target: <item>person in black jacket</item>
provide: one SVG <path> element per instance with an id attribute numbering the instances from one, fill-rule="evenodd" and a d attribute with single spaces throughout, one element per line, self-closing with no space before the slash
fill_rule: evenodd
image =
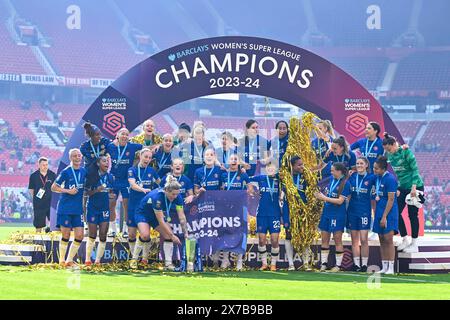
<path id="1" fill-rule="evenodd" d="M 48 159 L 44 157 L 40 157 L 38 160 L 39 169 L 34 172 L 30 175 L 28 188 L 33 200 L 33 209 L 34 213 L 33 224 L 36 229 L 36 232 L 41 232 L 44 227 L 46 232 L 50 231 L 49 225 L 50 219 L 51 191 L 51 186 L 56 178 L 56 174 L 52 171 L 48 169 Z"/>

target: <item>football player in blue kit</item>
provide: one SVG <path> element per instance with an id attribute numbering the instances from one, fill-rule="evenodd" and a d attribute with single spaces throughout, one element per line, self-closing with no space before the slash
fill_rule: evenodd
<path id="1" fill-rule="evenodd" d="M 337 272 L 341 270 L 341 266 L 344 250 L 342 240 L 342 236 L 345 227 L 346 213 L 346 200 L 350 193 L 350 184 L 347 180 L 347 168 L 342 162 L 337 162 L 332 164 L 331 171 L 332 179 L 328 189 L 327 196 L 320 192 L 315 193 L 316 198 L 325 202 L 322 213 L 319 225 L 319 228 L 321 232 L 321 239 L 322 243 L 321 248 L 321 271 L 326 271 L 328 267 L 329 243 L 332 233 L 334 239 L 336 250 L 336 265 L 330 270 L 333 272 Z"/>
<path id="2" fill-rule="evenodd" d="M 326 156 L 327 152 L 331 147 L 334 137 L 335 139 L 335 134 L 333 129 L 332 124 L 329 120 L 322 120 L 317 123 L 317 128 L 316 132 L 317 134 L 317 138 L 313 139 L 311 143 L 314 150 L 316 154 L 316 156 L 320 164 Z M 328 178 L 331 174 L 331 163 L 328 163 L 321 171 L 321 178 Z"/>
<path id="3" fill-rule="evenodd" d="M 62 237 L 59 246 L 59 264 L 63 266 L 70 267 L 74 265 L 73 258 L 77 253 L 84 236 L 82 219 L 83 211 L 83 203 L 84 185 L 86 177 L 86 170 L 81 166 L 82 160 L 82 155 L 80 149 L 74 148 L 69 151 L 70 165 L 61 171 L 51 188 L 52 192 L 62 193 L 57 206 L 57 227 L 61 229 Z M 74 230 L 74 241 L 71 246 L 68 254 L 67 261 L 65 258 L 69 242 L 70 234 L 71 230 Z"/>
<path id="4" fill-rule="evenodd" d="M 221 172 L 220 187 L 221 190 L 227 190 L 225 191 L 234 190 L 245 190 L 248 188 L 253 188 L 250 184 L 250 179 L 247 173 L 242 171 L 240 166 L 240 162 L 239 155 L 234 153 L 229 156 L 227 166 L 228 170 Z"/>
<path id="5" fill-rule="evenodd" d="M 171 134 L 166 134 L 162 136 L 163 142 L 156 152 L 153 157 L 156 162 L 157 172 L 160 177 L 164 177 L 168 173 L 171 171 L 172 155 L 176 152 L 173 152 L 173 138 Z"/>
<path id="6" fill-rule="evenodd" d="M 381 256 L 382 260 L 382 269 L 377 273 L 394 274 L 395 248 L 393 241 L 394 234 L 398 232 L 399 221 L 399 217 L 397 201 L 397 193 L 398 183 L 394 175 L 387 171 L 388 162 L 386 157 L 382 156 L 375 161 L 374 168 L 374 172 L 376 176 L 375 187 L 375 214 L 373 226 L 373 231 L 379 235 Z"/>
<path id="7" fill-rule="evenodd" d="M 110 139 L 103 137 L 99 128 L 87 121 L 83 126 L 86 135 L 89 139 L 80 146 L 80 150 L 84 158 L 84 166 L 86 170 L 99 159 L 100 156 L 107 156 L 107 146 L 111 143 Z"/>
<path id="8" fill-rule="evenodd" d="M 206 140 L 205 135 L 205 130 L 203 126 L 198 126 L 193 129 L 193 139 L 184 143 L 177 149 L 180 157 L 182 157 L 185 165 L 185 173 L 188 178 L 193 182 L 195 176 L 195 172 L 202 167 L 204 163 L 206 150 L 210 149 L 214 149 L 212 145 Z"/>
<path id="9" fill-rule="evenodd" d="M 108 172 L 109 164 L 109 159 L 105 156 L 101 156 L 97 159 L 96 164 L 97 172 L 93 171 L 90 171 L 86 180 L 86 193 L 88 197 L 87 208 L 87 217 L 89 236 L 86 246 L 86 250 L 85 265 L 88 266 L 92 265 L 91 256 L 96 240 L 98 231 L 99 238 L 99 242 L 95 259 L 95 263 L 96 265 L 100 264 L 106 248 L 107 234 L 109 225 L 110 213 L 109 201 L 114 197 L 112 190 L 114 177 Z"/>
<path id="10" fill-rule="evenodd" d="M 205 165 L 199 168 L 195 171 L 194 182 L 194 193 L 197 195 L 208 190 L 220 190 L 220 181 L 222 173 L 220 167 L 216 165 L 216 155 L 214 149 L 207 149 L 204 154 L 204 159 Z"/>
<path id="11" fill-rule="evenodd" d="M 158 231 L 163 239 L 170 239 L 174 244 L 181 245 L 181 241 L 173 232 L 169 224 L 170 220 L 170 215 L 174 213 L 178 214 L 179 219 L 185 239 L 188 235 L 186 219 L 183 208 L 183 200 L 180 194 L 181 186 L 176 179 L 169 174 L 166 179 L 166 183 L 162 189 L 156 189 L 146 194 L 139 204 L 135 214 L 135 218 L 140 235 L 133 254 L 132 267 L 136 267 L 141 250 L 143 251 L 141 263 L 145 265 L 148 264 L 148 258 L 150 247 L 150 227 Z"/>
<path id="12" fill-rule="evenodd" d="M 150 165 L 152 157 L 152 151 L 146 148 L 139 151 L 139 163 L 128 170 L 128 182 L 130 186 L 128 212 L 127 216 L 128 236 L 128 240 L 130 251 L 130 258 L 134 251 L 136 240 L 137 225 L 135 221 L 135 210 L 144 196 L 152 190 L 158 187 L 161 180 L 155 170 Z"/>
<path id="13" fill-rule="evenodd" d="M 216 165 L 217 161 L 216 155 L 214 149 L 208 148 L 204 153 L 204 161 L 205 165 L 197 169 L 195 173 L 194 180 L 194 193 L 196 196 L 200 196 L 202 192 L 209 190 L 220 190 L 221 181 L 221 177 L 222 171 L 220 167 Z M 220 252 L 214 252 L 211 257 L 215 267 L 219 265 L 220 256 Z"/>
<path id="14" fill-rule="evenodd" d="M 369 168 L 369 172 L 373 174 L 373 166 L 375 162 L 378 157 L 384 154 L 384 150 L 382 140 L 379 136 L 381 129 L 380 125 L 376 122 L 371 121 L 367 124 L 365 133 L 367 137 L 360 139 L 352 144 L 351 143 L 350 149 L 355 150 L 359 149 L 361 155 L 368 159 L 370 164 Z"/>
<path id="15" fill-rule="evenodd" d="M 281 166 L 282 159 L 286 151 L 288 145 L 289 133 L 289 127 L 287 121 L 281 120 L 276 123 L 275 128 L 277 131 L 277 136 L 273 138 L 270 142 L 270 149 L 272 158 L 278 160 L 278 166 Z"/>
<path id="16" fill-rule="evenodd" d="M 331 149 L 327 153 L 325 159 L 323 159 L 324 163 L 322 169 L 326 168 L 327 164 L 332 163 L 330 164 L 337 163 L 341 163 L 345 165 L 347 170 L 351 172 L 355 170 L 356 162 L 356 157 L 354 153 L 348 149 L 348 145 L 346 141 L 344 136 L 339 136 L 338 138 L 334 139 L 331 145 Z"/>
<path id="17" fill-rule="evenodd" d="M 266 174 L 257 176 L 251 178 L 251 182 L 255 184 L 259 190 L 260 198 L 257 210 L 256 220 L 257 220 L 257 231 L 259 240 L 258 249 L 258 253 L 260 254 L 262 263 L 260 270 L 268 270 L 267 258 L 266 237 L 267 231 L 269 231 L 271 240 L 271 262 L 270 271 L 276 271 L 276 264 L 279 254 L 279 234 L 281 226 L 281 212 L 280 203 L 281 199 L 280 190 L 281 186 L 277 171 L 278 170 L 277 161 L 270 161 L 265 168 Z"/>
<path id="18" fill-rule="evenodd" d="M 238 153 L 238 149 L 236 144 L 235 143 L 235 139 L 231 133 L 227 131 L 224 131 L 221 135 L 221 142 L 222 146 L 216 149 L 216 155 L 221 167 L 223 170 L 228 169 L 229 165 L 229 159 L 230 155 Z"/>
<path id="19" fill-rule="evenodd" d="M 241 170 L 240 163 L 239 154 L 234 153 L 229 155 L 227 164 L 228 170 L 223 172 L 221 176 L 221 190 L 229 191 L 232 190 L 247 190 L 251 195 L 253 192 L 253 186 L 250 182 L 250 178 L 246 173 Z M 238 271 L 242 269 L 243 265 L 243 255 L 239 254 L 237 258 L 236 264 L 236 268 Z M 222 261 L 221 268 L 225 268 L 229 267 L 230 263 L 227 253 Z"/>
<path id="20" fill-rule="evenodd" d="M 89 123 L 91 122 L 87 122 L 82 126 L 85 130 L 85 134 L 89 139 L 80 145 L 80 150 L 83 156 L 84 162 L 84 167 L 87 172 L 87 177 L 86 184 L 89 184 L 89 177 L 91 176 L 95 178 L 97 175 L 98 168 L 95 164 L 99 157 L 107 155 L 107 147 L 111 142 L 111 140 L 102 136 L 100 129 L 96 125 Z M 86 218 L 86 211 L 87 195 L 85 194 L 83 201 L 83 206 L 84 218 Z M 94 171 L 91 175 L 91 170 Z"/>
<path id="21" fill-rule="evenodd" d="M 303 203 L 307 203 L 306 192 L 305 194 L 307 185 L 306 181 L 303 176 L 304 168 L 302 160 L 297 156 L 293 156 L 291 159 L 292 177 L 300 198 Z M 295 271 L 294 260 L 294 256 L 293 247 L 291 242 L 292 236 L 290 230 L 290 214 L 288 205 L 287 204 L 283 208 L 282 222 L 286 233 L 285 245 L 286 255 L 288 259 L 288 265 L 289 263 L 288 271 Z"/>
<path id="22" fill-rule="evenodd" d="M 372 213 L 375 207 L 375 202 L 372 198 L 372 193 L 375 182 L 375 176 L 370 173 L 370 165 L 369 160 L 365 157 L 359 157 L 356 162 L 356 171 L 350 176 L 349 181 L 351 189 L 351 193 L 347 213 L 347 227 L 351 232 L 352 244 L 353 262 L 353 271 L 362 272 L 366 272 L 368 263 L 369 252 L 368 237 L 368 233 L 371 227 Z"/>
<path id="23" fill-rule="evenodd" d="M 239 142 L 238 152 L 244 162 L 244 166 L 248 175 L 251 177 L 256 174 L 257 166 L 259 163 L 264 164 L 268 156 L 268 152 L 270 148 L 270 142 L 259 134 L 259 126 L 257 120 L 251 119 L 246 122 L 245 127 L 245 134 L 244 138 L 240 139 Z"/>
<path id="24" fill-rule="evenodd" d="M 142 144 L 132 143 L 128 141 L 129 135 L 128 129 L 122 128 L 117 133 L 117 138 L 118 142 L 108 144 L 107 151 L 111 158 L 111 169 L 110 173 L 114 176 L 114 193 L 116 197 L 110 202 L 110 234 L 107 235 L 113 237 L 117 234 L 116 217 L 116 210 L 117 198 L 121 193 L 123 206 L 125 217 L 125 223 L 127 219 L 129 192 L 128 169 L 133 166 L 133 162 L 135 158 L 135 154 L 143 148 Z"/>
<path id="25" fill-rule="evenodd" d="M 178 182 L 181 186 L 180 190 L 180 194 L 187 205 L 192 202 L 194 198 L 193 185 L 192 181 L 185 175 L 183 174 L 184 170 L 184 161 L 180 158 L 173 158 L 171 168 L 171 173 L 172 177 L 176 178 Z M 167 181 L 168 174 L 162 178 L 160 185 L 164 186 Z"/>
<path id="26" fill-rule="evenodd" d="M 188 204 L 192 202 L 194 198 L 193 185 L 191 181 L 187 176 L 183 174 L 184 170 L 184 164 L 182 158 L 173 158 L 172 161 L 171 170 L 171 174 L 168 174 L 162 178 L 161 183 L 162 187 L 166 184 L 168 175 L 170 175 L 177 180 L 180 185 L 180 195 L 184 201 L 185 204 Z M 165 265 L 166 269 L 172 269 L 173 263 L 172 259 L 173 253 L 173 243 L 170 239 L 166 239 L 163 243 L 163 249 L 165 260 Z M 182 241 L 184 239 L 179 239 Z"/>

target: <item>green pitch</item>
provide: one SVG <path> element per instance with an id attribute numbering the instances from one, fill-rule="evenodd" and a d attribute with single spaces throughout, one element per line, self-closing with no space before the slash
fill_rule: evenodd
<path id="1" fill-rule="evenodd" d="M 390 299 L 450 299 L 450 274 L 432 275 L 382 276 L 379 283 L 374 279 L 362 274 L 347 273 L 285 272 L 260 272 L 256 271 L 236 272 L 204 273 L 191 275 L 153 271 L 142 273 L 94 273 L 64 270 L 30 270 L 26 267 L 16 267 L 2 266 L 0 270 L 0 299 L 168 299 L 172 300 L 177 299 Z M 0 240 L 13 231 L 18 228 L 0 227 Z"/>

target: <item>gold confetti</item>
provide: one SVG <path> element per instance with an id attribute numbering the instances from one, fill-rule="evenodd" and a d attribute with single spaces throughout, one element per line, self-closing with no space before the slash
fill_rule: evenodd
<path id="1" fill-rule="evenodd" d="M 292 236 L 292 244 L 297 253 L 300 253 L 306 262 L 307 267 L 313 263 L 311 247 L 319 238 L 318 226 L 323 204 L 315 198 L 314 194 L 318 189 L 319 176 L 315 170 L 318 165 L 318 160 L 311 143 L 311 139 L 316 131 L 315 121 L 320 120 L 315 114 L 308 112 L 302 115 L 302 119 L 294 118 L 290 118 L 290 134 L 287 148 L 282 160 L 282 164 L 280 170 L 280 177 L 282 184 L 285 188 L 290 214 L 290 229 Z M 308 185 L 305 192 L 307 201 L 305 204 L 301 199 L 292 177 L 291 159 L 295 156 L 301 157 L 304 167 L 303 177 Z"/>

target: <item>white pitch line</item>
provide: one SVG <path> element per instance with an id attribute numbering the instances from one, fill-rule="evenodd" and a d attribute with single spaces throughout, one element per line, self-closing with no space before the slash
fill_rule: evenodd
<path id="1" fill-rule="evenodd" d="M 380 275 L 380 280 L 385 279 L 403 281 L 415 282 L 424 283 L 444 284 L 450 284 L 450 282 L 431 281 L 416 279 L 412 279 L 396 277 L 388 277 L 381 274 Z M 359 274 L 339 273 L 335 272 L 337 273 L 335 273 L 325 272 L 320 274 L 329 275 L 338 275 L 345 276 L 364 277 L 368 277 L 374 275 L 368 273 L 364 275 L 363 274 Z"/>

